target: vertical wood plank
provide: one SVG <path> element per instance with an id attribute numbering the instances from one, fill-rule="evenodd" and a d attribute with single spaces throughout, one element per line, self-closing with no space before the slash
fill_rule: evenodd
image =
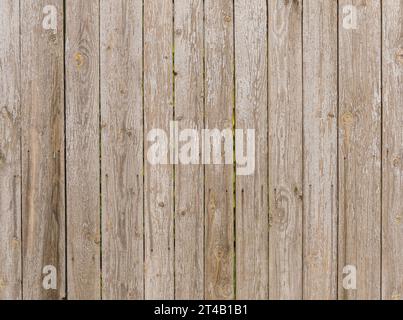
<path id="1" fill-rule="evenodd" d="M 93 0 L 66 1 L 66 112 L 66 147 L 67 215 L 67 279 L 68 295 L 69 299 L 100 299 L 100 214 L 99 139 L 99 0 Z"/>
<path id="2" fill-rule="evenodd" d="M 173 198 L 173 165 L 152 165 L 146 157 L 145 162 L 145 275 L 145 298 L 150 299 L 174 299 L 174 226 L 173 211 L 174 207 Z M 145 130 L 146 136 L 152 129 L 163 129 L 167 135 L 170 131 L 170 122 L 173 118 L 173 2 L 169 0 L 150 0 L 144 2 L 144 94 Z M 145 146 L 150 145 L 145 136 Z"/>
<path id="3" fill-rule="evenodd" d="M 236 179 L 236 266 L 237 299 L 268 299 L 268 277 L 269 273 L 268 256 L 268 191 L 268 168 L 267 164 L 268 156 L 268 115 L 267 48 L 267 6 L 265 0 L 250 1 L 244 0 L 235 0 L 235 56 L 236 90 L 236 129 L 243 129 L 245 142 L 247 129 L 255 129 L 255 171 L 246 176 L 239 175 Z M 244 141 L 243 150 L 244 155 L 246 151 L 246 146 Z"/>
<path id="4" fill-rule="evenodd" d="M 302 156 L 302 22 L 302 1 L 294 1 L 277 0 L 269 2 L 269 155 L 269 197 L 270 219 L 269 258 L 269 273 L 270 299 L 302 299 L 302 293 Z"/>
<path id="5" fill-rule="evenodd" d="M 403 0 L 388 0 L 383 2 L 383 198 L 383 209 L 382 216 L 383 220 L 382 273 L 382 297 L 386 300 L 403 300 L 403 181 L 403 62 Z"/>
<path id="6" fill-rule="evenodd" d="M 304 299 L 312 300 L 331 299 L 337 299 L 337 114 L 338 110 L 337 67 L 337 1 L 321 0 L 305 0 L 303 8 L 303 42 L 304 54 L 303 59 L 304 91 L 304 218 L 303 240 L 304 256 Z"/>
<path id="7" fill-rule="evenodd" d="M 234 299 L 234 226 L 233 165 L 216 165 L 210 164 L 205 167 L 205 206 L 206 210 L 205 223 L 205 299 Z M 227 0 L 218 1 L 212 0 L 205 0 L 205 88 L 206 92 L 205 103 L 205 128 L 210 129 L 228 130 L 233 127 L 234 83 L 234 66 L 233 1 Z"/>
<path id="8" fill-rule="evenodd" d="M 380 299 L 381 225 L 381 93 L 381 14 L 380 1 L 374 0 L 363 1 L 355 0 L 341 0 L 339 10 L 340 23 L 339 28 L 339 82 L 340 102 L 339 123 L 340 127 L 339 140 L 339 199 L 340 203 L 339 226 L 339 299 Z M 343 288 L 343 268 L 348 265 L 357 267 L 357 290 L 347 290 Z M 347 29 L 343 27 L 346 16 L 343 12 L 345 5 L 353 5 L 357 10 L 357 29 Z"/>
<path id="9" fill-rule="evenodd" d="M 175 171 L 175 266 L 175 299 L 204 299 L 204 293 L 204 172 L 202 164 L 178 164 Z M 200 130 L 203 126 L 204 99 L 203 56 L 203 0 L 175 0 L 175 27 L 175 119 L 178 123 L 179 130 L 190 129 Z M 179 141 L 182 144 L 187 141 Z"/>
<path id="10" fill-rule="evenodd" d="M 20 46 L 19 36 L 20 18 L 19 1 L 11 0 L 0 0 L 0 262 L 0 300 L 10 300 L 21 299 L 22 295 L 21 276 L 21 181 L 20 177 L 21 171 L 20 144 Z"/>
<path id="11" fill-rule="evenodd" d="M 102 253 L 103 299 L 144 299 L 143 216 L 143 142 L 142 57 L 142 38 L 142 0 L 131 0 L 107 1 L 101 0 L 101 103 L 102 125 Z"/>
<path id="12" fill-rule="evenodd" d="M 64 73 L 63 16 L 63 0 L 27 0 L 21 2 L 21 38 L 22 54 L 21 58 L 22 84 L 22 104 L 23 108 L 22 119 L 22 160 L 23 164 L 22 193 L 23 262 L 23 287 L 24 299 L 60 299 L 65 297 L 65 209 L 64 144 Z M 57 272 L 57 289 L 45 290 L 43 286 L 43 269 L 47 266 L 53 266 Z M 53 12 L 56 8 L 57 30 L 43 28 L 53 26 Z"/>

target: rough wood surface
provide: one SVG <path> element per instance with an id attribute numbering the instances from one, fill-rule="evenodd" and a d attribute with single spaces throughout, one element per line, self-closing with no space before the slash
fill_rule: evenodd
<path id="1" fill-rule="evenodd" d="M 22 211 L 23 263 L 23 299 L 60 299 L 65 297 L 65 174 L 64 137 L 64 51 L 63 18 L 64 13 L 62 0 L 27 0 L 21 2 L 21 103 L 23 107 L 22 120 Z M 43 271 L 46 266 L 53 266 L 57 272 L 57 288 L 45 290 L 43 284 L 44 275 Z M 57 11 L 57 30 L 43 28 L 43 21 L 51 12 L 44 13 L 44 7 L 52 5 Z"/>
<path id="2" fill-rule="evenodd" d="M 403 53 L 403 0 L 383 1 L 383 192 L 382 201 L 383 205 L 382 218 L 383 235 L 382 256 L 382 297 L 386 300 L 403 300 L 403 172 Z"/>
<path id="3" fill-rule="evenodd" d="M 14 0 L 0 0 L 0 300 L 13 300 L 22 298 L 21 249 L 21 171 L 20 146 L 20 46 L 19 35 L 20 19 L 19 2 Z"/>
<path id="4" fill-rule="evenodd" d="M 144 232 L 145 240 L 145 298 L 150 299 L 174 299 L 174 228 L 173 165 L 152 165 L 145 153 L 145 207 L 144 222 L 145 228 Z M 170 132 L 170 123 L 173 119 L 174 102 L 173 95 L 173 2 L 169 0 L 152 0 L 144 2 L 144 97 L 145 129 L 146 135 L 153 129 L 161 129 L 168 133 Z M 144 136 L 146 149 L 152 144 Z"/>
<path id="5" fill-rule="evenodd" d="M 23 0 L 0 0 L 0 299 L 193 299 L 403 299 L 403 108 L 403 0 Z M 201 163 L 182 164 L 177 157 L 190 140 L 175 142 L 182 129 L 198 129 Z M 247 129 L 255 129 L 255 171 L 250 175 L 240 176 L 242 165 L 235 155 L 246 154 Z M 168 152 L 165 164 L 153 164 L 151 157 L 155 141 L 148 141 L 153 129 L 162 129 L 167 136 Z M 206 149 L 216 138 L 205 141 L 202 129 L 221 131 L 221 149 L 212 155 L 221 158 L 221 164 L 208 162 Z M 243 129 L 243 143 L 237 141 L 226 165 L 226 142 L 234 143 L 236 129 Z M 56 289 L 45 289 L 49 281 L 56 270 Z M 356 289 L 345 287 L 354 285 L 354 267 L 357 272 Z"/>
<path id="6" fill-rule="evenodd" d="M 302 166 L 302 42 L 302 0 L 290 1 L 278 0 L 269 2 L 269 195 L 270 217 L 269 260 L 269 273 L 270 299 L 302 299 Z"/>
<path id="7" fill-rule="evenodd" d="M 65 50 L 66 72 L 66 166 L 67 193 L 66 204 L 68 209 L 67 220 L 67 282 L 69 299 L 100 299 L 100 192 L 99 161 L 100 157 L 99 146 L 99 0 L 79 0 L 66 3 L 66 46 Z"/>
<path id="8" fill-rule="evenodd" d="M 175 167 L 175 295 L 175 299 L 203 299 L 204 295 L 204 170 L 201 164 L 190 165 L 186 164 L 180 164 Z M 174 2 L 175 8 L 174 18 L 175 24 L 174 28 L 175 42 L 175 119 L 178 123 L 179 130 L 190 129 L 195 129 L 199 130 L 203 128 L 204 99 L 203 66 L 203 0 L 177 0 Z M 180 141 L 181 145 L 187 141 Z"/>
<path id="9" fill-rule="evenodd" d="M 205 171 L 205 299 L 234 299 L 234 204 L 233 187 L 234 169 L 232 165 L 206 165 Z M 205 7 L 205 128 L 216 128 L 221 130 L 233 128 L 234 85 L 234 58 L 233 35 L 233 2 L 229 0 L 216 1 L 212 0 L 205 0 Z"/>
<path id="10" fill-rule="evenodd" d="M 325 299 L 337 299 L 337 114 L 338 102 L 337 79 L 337 1 L 321 0 L 304 0 L 303 14 L 304 82 L 304 136 L 304 216 L 303 243 L 304 253 L 303 268 L 304 272 L 303 289 L 304 299 L 312 300 Z"/>
<path id="11" fill-rule="evenodd" d="M 142 0 L 125 0 L 123 1 L 101 1 L 101 96 L 102 130 L 102 281 L 103 299 L 140 299 L 144 298 L 143 209 L 143 113 L 142 90 Z"/>
<path id="12" fill-rule="evenodd" d="M 381 290 L 380 286 L 381 266 L 381 23 L 381 13 L 380 0 L 368 0 L 364 2 L 359 0 L 341 0 L 339 10 L 339 96 L 339 201 L 340 205 L 339 216 L 339 299 L 379 299 Z M 346 290 L 343 286 L 343 270 L 344 266 L 355 266 L 357 271 L 357 290 Z M 346 29 L 342 26 L 346 15 L 343 11 L 343 6 L 353 4 L 357 9 L 357 29 Z"/>
<path id="13" fill-rule="evenodd" d="M 250 175 L 236 177 L 236 268 L 236 299 L 268 299 L 268 277 L 269 273 L 268 256 L 268 199 L 267 195 L 268 179 L 268 137 L 267 54 L 267 8 L 265 0 L 260 0 L 251 2 L 247 0 L 235 0 L 235 59 L 236 81 L 236 107 L 235 111 L 236 129 L 243 129 L 244 146 L 235 145 L 237 149 L 243 147 L 242 154 L 246 153 L 246 136 L 248 128 L 255 130 L 255 171 Z"/>

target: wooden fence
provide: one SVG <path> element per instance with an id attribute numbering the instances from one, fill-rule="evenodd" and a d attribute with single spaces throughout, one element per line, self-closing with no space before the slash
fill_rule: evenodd
<path id="1" fill-rule="evenodd" d="M 403 0 L 25 0 L 0 0 L 0 299 L 399 299 L 403 299 Z M 147 160 L 148 134 L 155 127 L 169 132 L 172 119 L 178 121 L 180 128 L 255 129 L 255 173 L 247 176 L 236 175 L 236 165 L 153 165 Z"/>

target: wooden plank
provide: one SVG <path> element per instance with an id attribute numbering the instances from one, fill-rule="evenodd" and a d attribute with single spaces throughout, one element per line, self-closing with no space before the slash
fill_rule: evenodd
<path id="1" fill-rule="evenodd" d="M 20 142 L 20 68 L 19 13 L 19 2 L 12 0 L 0 0 L 0 138 L 0 256 L 0 300 L 10 300 L 21 299 L 22 295 L 21 252 L 21 175 Z"/>
<path id="2" fill-rule="evenodd" d="M 389 0 L 383 2 L 383 197 L 382 224 L 383 228 L 382 263 L 382 297 L 386 300 L 403 300 L 403 294 L 403 177 L 403 58 L 403 0 Z"/>
<path id="3" fill-rule="evenodd" d="M 237 287 L 236 294 L 237 299 L 268 299 L 268 283 L 269 268 L 268 261 L 268 199 L 267 195 L 268 181 L 268 122 L 267 41 L 267 6 L 265 0 L 250 1 L 244 0 L 235 0 L 235 59 L 236 81 L 236 128 L 244 130 L 244 143 L 242 153 L 246 154 L 246 134 L 248 129 L 255 129 L 255 170 L 249 175 L 237 175 L 236 180 L 236 280 Z"/>
<path id="4" fill-rule="evenodd" d="M 102 130 L 102 253 L 103 299 L 144 299 L 143 215 L 143 142 L 142 59 L 142 0 L 127 0 L 125 1 L 101 1 L 101 96 Z"/>
<path id="5" fill-rule="evenodd" d="M 203 299 L 204 295 L 204 172 L 202 164 L 190 165 L 181 163 L 175 167 L 175 289 L 175 299 Z M 203 54 L 203 0 L 176 0 L 174 4 L 175 42 L 175 118 L 178 123 L 178 130 L 191 129 L 200 130 L 203 126 L 204 99 Z"/>
<path id="6" fill-rule="evenodd" d="M 174 299 L 174 220 L 173 212 L 174 208 L 173 189 L 173 165 L 152 165 L 150 159 L 146 158 L 145 163 L 145 277 L 145 299 Z M 144 2 L 144 95 L 145 129 L 146 136 L 152 129 L 162 129 L 169 135 L 170 122 L 173 118 L 173 2 L 169 0 L 151 0 Z M 145 143 L 147 147 L 152 146 L 145 136 Z"/>
<path id="7" fill-rule="evenodd" d="M 381 68 L 381 14 L 380 1 L 372 0 L 364 2 L 357 0 L 341 0 L 339 8 L 339 90 L 340 94 L 339 117 L 339 199 L 340 203 L 339 224 L 339 299 L 380 299 L 381 225 Z M 357 290 L 346 290 L 343 286 L 343 269 L 347 266 L 355 266 L 357 271 Z M 357 11 L 357 29 L 349 29 L 348 19 L 348 13 L 343 13 L 346 5 L 353 5 Z"/>
<path id="8" fill-rule="evenodd" d="M 99 146 L 99 0 L 81 0 L 66 3 L 66 110 L 66 148 L 67 214 L 67 283 L 69 299 L 100 299 L 100 195 L 99 191 L 100 181 L 99 172 L 100 168 L 99 161 L 100 157 Z"/>
<path id="9" fill-rule="evenodd" d="M 234 281 L 234 209 L 233 184 L 234 170 L 233 165 L 210 164 L 205 167 L 205 206 L 206 210 L 205 217 L 205 299 L 233 299 L 235 294 Z M 233 1 L 227 0 L 220 1 L 205 0 L 205 88 L 206 92 L 205 103 L 205 128 L 222 130 L 232 128 L 233 124 L 234 84 L 233 5 Z"/>
<path id="10" fill-rule="evenodd" d="M 270 299 L 302 299 L 302 293 L 302 155 L 302 20 L 302 1 L 269 1 L 269 197 L 270 219 L 269 258 L 269 273 Z"/>
<path id="11" fill-rule="evenodd" d="M 23 239 L 23 291 L 24 299 L 60 299 L 65 297 L 65 194 L 64 149 L 64 93 L 63 68 L 64 64 L 63 43 L 63 0 L 27 0 L 21 2 L 21 41 L 22 53 L 21 57 L 22 97 L 23 112 L 22 117 L 22 173 L 22 217 Z M 44 275 L 43 271 L 46 266 L 54 267 L 57 273 L 57 288 L 45 290 L 43 286 Z"/>
<path id="12" fill-rule="evenodd" d="M 304 110 L 304 196 L 304 210 L 303 214 L 304 224 L 303 232 L 304 264 L 303 297 L 308 300 L 337 299 L 337 110 L 338 106 L 337 73 L 337 16 L 338 10 L 337 1 L 321 0 L 305 0 L 303 8 L 303 34 Z"/>

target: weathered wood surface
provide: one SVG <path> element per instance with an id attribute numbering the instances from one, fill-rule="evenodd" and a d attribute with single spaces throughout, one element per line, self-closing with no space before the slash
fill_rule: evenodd
<path id="1" fill-rule="evenodd" d="M 403 166 L 403 97 L 402 88 L 403 60 L 403 0 L 233 0 L 75 0 L 0 0 L 0 299 L 310 299 L 403 299 Z M 171 144 L 165 165 L 151 164 L 149 131 L 160 128 L 172 139 L 181 129 L 228 129 L 228 142 L 235 141 L 235 129 L 243 129 L 243 141 L 236 144 L 228 164 L 182 164 L 177 159 L 179 150 Z M 240 176 L 242 164 L 233 162 L 237 153 L 246 155 L 247 129 L 255 129 L 255 171 L 250 175 Z M 56 289 L 47 289 L 43 282 L 51 266 L 56 273 Z M 349 288 L 355 281 L 345 282 L 357 271 L 356 289 Z M 225 161 L 224 142 L 221 137 L 221 162 Z M 173 119 L 179 125 L 170 133 Z"/>
<path id="2" fill-rule="evenodd" d="M 236 81 L 236 102 L 235 116 L 237 129 L 243 129 L 243 145 L 237 141 L 236 150 L 244 155 L 247 149 L 246 142 L 247 130 L 253 128 L 255 132 L 255 157 L 254 174 L 236 177 L 236 261 L 237 265 L 236 270 L 236 295 L 237 299 L 267 299 L 269 294 L 268 279 L 269 274 L 268 249 L 268 199 L 267 195 L 268 187 L 268 168 L 267 164 L 268 156 L 268 103 L 267 90 L 268 86 L 267 77 L 267 6 L 264 0 L 251 2 L 246 0 L 235 0 L 235 59 Z"/>
<path id="3" fill-rule="evenodd" d="M 100 200 L 99 188 L 100 184 L 99 165 L 100 154 L 99 149 L 99 0 L 80 0 L 66 3 L 66 58 L 66 167 L 67 193 L 66 203 L 68 211 L 67 218 L 67 281 L 69 299 L 99 299 L 101 290 L 100 271 L 101 264 L 100 257 Z"/>
<path id="4" fill-rule="evenodd" d="M 303 190 L 302 181 L 302 121 L 303 117 L 302 90 L 302 1 L 297 1 L 269 1 L 269 93 L 269 202 L 270 214 L 269 263 L 269 280 L 270 288 L 269 293 L 271 299 L 302 299 L 302 194 Z"/>
<path id="5" fill-rule="evenodd" d="M 234 170 L 232 165 L 206 165 L 205 170 L 205 294 L 205 299 L 233 299 L 235 294 L 234 281 L 234 202 L 233 187 Z M 205 128 L 224 130 L 233 128 L 234 89 L 234 63 L 233 2 L 229 0 L 216 1 L 212 0 L 205 0 L 205 7 Z"/>
<path id="6" fill-rule="evenodd" d="M 21 82 L 22 130 L 22 222 L 23 258 L 23 299 L 61 299 L 66 296 L 65 281 L 65 173 L 64 114 L 64 32 L 63 28 L 64 12 L 62 0 L 29 0 L 21 2 Z M 43 284 L 44 268 L 48 266 L 54 267 L 57 274 L 57 288 L 45 290 Z M 55 26 L 50 21 L 42 21 L 51 14 L 56 9 L 56 29 L 48 28 Z M 46 6 L 51 6 L 48 10 L 44 10 Z"/>
<path id="7" fill-rule="evenodd" d="M 204 170 L 201 164 L 188 165 L 179 163 L 175 168 L 175 299 L 202 299 L 204 295 Z M 178 130 L 195 129 L 200 130 L 204 124 L 204 98 L 203 55 L 204 51 L 203 32 L 203 0 L 177 0 L 174 2 L 175 8 L 174 16 L 175 76 L 175 119 L 178 123 Z M 184 137 L 180 140 L 181 145 L 190 138 Z"/>
<path id="8" fill-rule="evenodd" d="M 21 191 L 20 126 L 21 113 L 20 98 L 20 43 L 19 39 L 20 17 L 19 2 L 12 0 L 0 0 L 0 299 L 22 299 L 21 248 Z"/>
<path id="9" fill-rule="evenodd" d="M 160 165 L 152 165 L 145 153 L 145 209 L 144 213 L 145 263 L 145 298 L 150 299 L 174 299 L 174 198 L 173 194 L 174 172 L 172 164 Z M 173 2 L 169 0 L 152 0 L 144 2 L 144 115 L 145 133 L 147 134 L 154 129 L 161 129 L 168 133 L 170 132 L 170 122 L 173 121 L 174 109 L 173 82 Z M 145 145 L 147 149 L 151 144 L 145 135 Z"/>
<path id="10" fill-rule="evenodd" d="M 337 151 L 337 111 L 338 106 L 337 67 L 337 1 L 321 0 L 308 0 L 304 2 L 303 12 L 304 82 L 304 100 L 303 121 L 304 156 L 303 161 L 304 177 L 303 246 L 304 250 L 303 263 L 303 299 L 337 299 Z"/>
<path id="11" fill-rule="evenodd" d="M 142 87 L 143 74 L 142 45 L 142 0 L 127 0 L 125 1 L 101 1 L 100 7 L 101 17 L 101 116 L 102 138 L 101 143 L 102 157 L 102 290 L 104 299 L 144 299 L 143 213 L 143 110 Z"/>
<path id="12" fill-rule="evenodd" d="M 373 0 L 364 2 L 356 0 L 341 0 L 339 11 L 339 102 L 339 204 L 339 299 L 379 299 L 381 290 L 381 151 L 381 1 Z M 357 290 L 346 290 L 343 286 L 343 270 L 347 265 L 357 268 Z M 354 4 L 357 10 L 357 29 L 345 28 L 343 6 Z"/>
<path id="13" fill-rule="evenodd" d="M 383 205 L 382 218 L 382 232 L 383 236 L 382 249 L 382 298 L 386 300 L 403 300 L 403 191 L 403 71 L 403 0 L 398 0 L 383 1 L 383 111 L 383 177 L 382 200 Z"/>

